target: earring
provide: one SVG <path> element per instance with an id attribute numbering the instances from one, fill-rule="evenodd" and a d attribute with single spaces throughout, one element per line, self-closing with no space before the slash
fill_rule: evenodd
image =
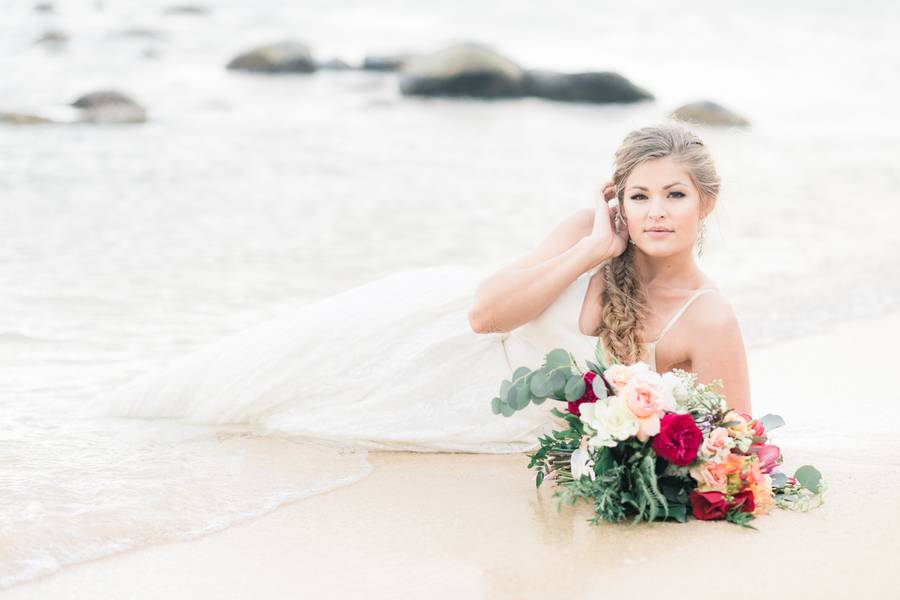
<path id="1" fill-rule="evenodd" d="M 699 233 L 697 241 L 698 251 L 698 257 L 702 257 L 705 239 L 706 227 L 706 223 L 704 218 L 700 223 Z"/>

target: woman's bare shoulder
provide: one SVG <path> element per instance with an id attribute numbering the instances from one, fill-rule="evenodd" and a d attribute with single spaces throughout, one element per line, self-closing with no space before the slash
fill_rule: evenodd
<path id="1" fill-rule="evenodd" d="M 737 315 L 730 300 L 712 280 L 707 280 L 707 284 L 703 287 L 712 290 L 699 296 L 695 302 L 694 310 L 690 311 L 692 324 L 698 331 L 713 333 L 724 327 L 737 326 Z"/>

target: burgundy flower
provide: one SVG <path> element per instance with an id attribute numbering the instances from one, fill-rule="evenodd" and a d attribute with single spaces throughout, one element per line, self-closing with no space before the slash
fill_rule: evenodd
<path id="1" fill-rule="evenodd" d="M 751 513 L 755 510 L 755 502 L 753 494 L 751 490 L 747 489 L 733 496 L 731 507 L 733 509 L 738 509 L 740 512 Z"/>
<path id="2" fill-rule="evenodd" d="M 693 516 L 700 520 L 717 520 L 724 519 L 730 509 L 723 493 L 715 491 L 701 492 L 694 491 L 688 496 L 691 503 Z"/>
<path id="3" fill-rule="evenodd" d="M 593 390 L 593 381 L 597 374 L 589 370 L 582 376 L 585 383 L 585 393 L 579 398 L 577 400 L 568 402 L 568 408 L 569 412 L 577 416 L 581 415 L 579 406 L 584 403 L 595 403 L 598 399 Z"/>
<path id="4" fill-rule="evenodd" d="M 653 439 L 651 447 L 657 454 L 671 463 L 680 466 L 687 466 L 695 460 L 700 446 L 703 441 L 703 435 L 690 414 L 680 414 L 668 413 L 660 420 L 660 432 Z"/>

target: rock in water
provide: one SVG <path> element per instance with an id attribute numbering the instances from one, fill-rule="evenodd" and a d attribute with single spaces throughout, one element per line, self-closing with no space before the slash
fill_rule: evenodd
<path id="1" fill-rule="evenodd" d="M 270 73 L 308 73 L 316 70 L 316 63 L 307 45 L 294 41 L 286 41 L 259 47 L 241 54 L 230 61 L 227 66 L 228 69 Z"/>
<path id="2" fill-rule="evenodd" d="M 47 118 L 37 115 L 25 113 L 7 112 L 0 112 L 0 123 L 14 125 L 25 125 L 46 124 L 54 122 Z"/>
<path id="3" fill-rule="evenodd" d="M 327 70 L 351 70 L 354 68 L 345 61 L 339 58 L 333 58 L 326 61 L 322 62 L 318 64 L 318 69 Z"/>
<path id="4" fill-rule="evenodd" d="M 703 125 L 744 127 L 750 124 L 748 120 L 742 116 L 729 110 L 714 102 L 706 100 L 685 104 L 672 112 L 671 116 L 680 120 Z"/>
<path id="5" fill-rule="evenodd" d="M 365 56 L 362 66 L 362 70 L 383 71 L 396 71 L 401 69 L 405 63 L 412 59 L 414 55 L 410 54 L 397 54 L 399 55 L 377 56 L 369 55 Z"/>
<path id="6" fill-rule="evenodd" d="M 81 96 L 71 105 L 82 110 L 80 120 L 84 122 L 105 124 L 124 123 L 141 123 L 146 121 L 146 110 L 129 97 L 117 91 L 105 90 L 91 93 Z"/>
<path id="7" fill-rule="evenodd" d="M 594 103 L 628 103 L 655 99 L 651 93 L 637 86 L 620 74 L 613 72 L 595 72 L 565 73 L 541 70 L 530 70 L 525 73 L 524 91 L 527 95 L 560 101 Z"/>
<path id="8" fill-rule="evenodd" d="M 522 96 L 523 71 L 516 63 L 484 45 L 473 43 L 462 43 L 449 46 L 430 54 L 416 57 L 405 63 L 401 71 L 400 89 L 403 94 L 434 96 L 469 96 L 487 98 Z"/>
<path id="9" fill-rule="evenodd" d="M 210 14 L 210 10 L 207 6 L 186 4 L 184 5 L 174 5 L 165 7 L 163 10 L 163 15 L 176 15 L 199 16 L 204 16 Z"/>

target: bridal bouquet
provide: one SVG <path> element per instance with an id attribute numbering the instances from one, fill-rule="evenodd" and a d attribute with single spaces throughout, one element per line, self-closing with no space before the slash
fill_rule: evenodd
<path id="1" fill-rule="evenodd" d="M 559 503 L 573 505 L 581 498 L 592 503 L 595 513 L 590 523 L 673 519 L 685 523 L 689 514 L 700 520 L 725 520 L 750 528 L 749 522 L 775 507 L 805 511 L 821 504 L 825 484 L 815 467 L 803 465 L 790 477 L 780 470 L 783 459 L 779 448 L 769 442 L 768 432 L 784 424 L 780 416 L 768 414 L 759 419 L 730 409 L 719 390 L 722 383 L 700 384 L 692 373 L 676 370 L 660 375 L 643 363 L 605 365 L 597 352 L 597 364 L 586 360 L 589 370 L 582 374 L 571 353 L 557 348 L 546 355 L 541 369 L 518 368 L 501 386 L 499 396 L 492 400 L 493 413 L 508 417 L 532 403 L 541 404 L 548 398 L 566 403 L 566 410 L 551 409 L 567 426 L 539 439 L 539 447 L 530 457 L 529 467 L 537 470 L 536 485 L 553 478 Z"/>

